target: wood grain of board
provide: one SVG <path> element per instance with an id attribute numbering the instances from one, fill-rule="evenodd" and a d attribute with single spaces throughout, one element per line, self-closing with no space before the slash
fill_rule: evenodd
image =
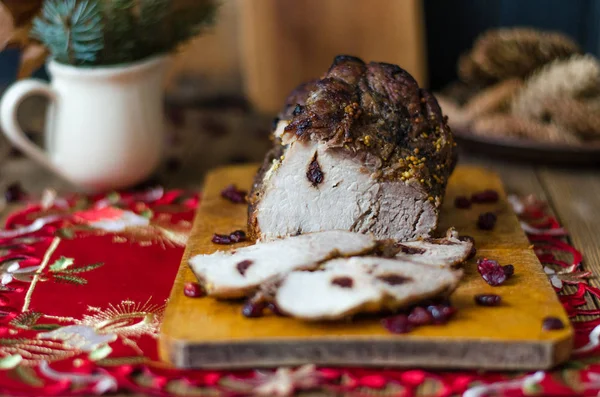
<path id="1" fill-rule="evenodd" d="M 196 280 L 187 264 L 187 259 L 196 254 L 213 252 L 224 247 L 210 243 L 211 234 L 228 232 L 246 227 L 246 207 L 222 200 L 219 191 L 231 182 L 248 189 L 256 169 L 255 165 L 219 169 L 208 175 L 205 186 L 203 203 L 197 214 L 196 222 L 172 291 L 161 330 L 160 349 L 162 357 L 178 367 L 185 368 L 206 367 L 217 368 L 268 367 L 308 363 L 337 365 L 439 367 L 495 369 L 538 369 L 550 367 L 567 359 L 571 350 L 573 334 L 570 327 L 557 331 L 543 331 L 541 326 L 544 316 L 554 316 L 569 324 L 567 317 L 518 224 L 516 217 L 509 208 L 499 178 L 491 172 L 475 167 L 459 167 L 451 178 L 442 215 L 440 227 L 455 226 L 459 232 L 476 238 L 479 255 L 515 265 L 516 275 L 501 287 L 491 287 L 480 278 L 473 259 L 465 265 L 465 277 L 452 299 L 459 313 L 448 325 L 421 327 L 406 335 L 393 335 L 384 330 L 376 318 L 326 323 L 313 323 L 273 316 L 251 319 L 241 316 L 241 303 L 220 301 L 209 298 L 191 299 L 183 295 L 184 282 Z M 452 207 L 454 197 L 491 187 L 501 192 L 502 200 L 497 204 L 476 206 L 469 210 L 457 210 Z M 476 230 L 475 219 L 481 211 L 497 211 L 499 215 L 498 227 L 490 232 Z M 480 293 L 496 293 L 503 297 L 503 305 L 486 309 L 474 304 L 473 296 Z"/>

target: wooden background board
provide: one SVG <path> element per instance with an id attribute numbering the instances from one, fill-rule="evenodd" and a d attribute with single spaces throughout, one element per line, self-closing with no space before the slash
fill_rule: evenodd
<path id="1" fill-rule="evenodd" d="M 246 227 L 246 206 L 233 204 L 219 197 L 221 189 L 232 182 L 245 189 L 250 185 L 256 166 L 241 166 L 220 169 L 209 174 L 205 185 L 203 203 L 198 212 L 194 228 L 172 291 L 161 330 L 160 347 L 162 357 L 178 367 L 187 368 L 202 367 L 223 368 L 295 365 L 310 362 L 335 365 L 390 365 L 436 367 L 502 369 L 536 369 L 547 368 L 567 359 L 571 350 L 573 336 L 571 327 L 558 331 L 542 331 L 542 318 L 554 315 L 569 324 L 565 313 L 507 202 L 499 179 L 495 174 L 476 167 L 459 167 L 451 178 L 442 214 L 440 230 L 454 225 L 460 233 L 473 236 L 477 243 L 478 257 L 485 256 L 515 265 L 516 275 L 500 287 L 491 287 L 484 282 L 477 272 L 474 259 L 465 265 L 465 278 L 453 296 L 453 303 L 459 309 L 456 317 L 446 325 L 421 327 L 406 335 L 393 335 L 383 329 L 376 318 L 332 323 L 308 323 L 293 319 L 270 316 L 249 320 L 241 316 L 241 303 L 216 301 L 211 298 L 190 299 L 183 295 L 184 282 L 196 280 L 187 264 L 188 258 L 196 254 L 213 252 L 224 247 L 209 242 L 213 233 L 224 233 Z M 468 210 L 458 210 L 452 207 L 454 196 L 491 188 L 502 192 L 500 204 L 477 205 Z M 499 211 L 499 221 L 494 231 L 479 231 L 475 225 L 476 215 L 487 210 Z M 472 297 L 479 293 L 495 293 L 501 295 L 504 303 L 501 307 L 487 308 L 476 306 Z"/>

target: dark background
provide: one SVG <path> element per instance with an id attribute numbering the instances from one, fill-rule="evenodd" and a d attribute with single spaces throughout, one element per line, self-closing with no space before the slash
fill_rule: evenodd
<path id="1" fill-rule="evenodd" d="M 531 26 L 544 29 L 561 31 L 567 34 L 581 44 L 585 51 L 596 55 L 600 55 L 600 0 L 424 0 L 429 79 L 430 88 L 438 89 L 456 78 L 456 62 L 460 54 L 469 48 L 478 34 L 490 28 L 506 26 Z M 0 91 L 14 80 L 16 74 L 18 54 L 15 50 L 0 51 Z M 36 77 L 43 77 L 43 73 L 37 72 Z"/>
<path id="2" fill-rule="evenodd" d="M 456 78 L 456 62 L 460 54 L 469 48 L 479 33 L 493 27 L 531 26 L 543 29 L 562 31 L 577 41 L 585 51 L 596 55 L 600 55 L 600 0 L 424 0 L 429 76 L 430 88 L 437 89 Z"/>

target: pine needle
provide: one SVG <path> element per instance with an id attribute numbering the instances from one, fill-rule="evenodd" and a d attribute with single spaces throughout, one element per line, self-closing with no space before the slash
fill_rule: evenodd
<path id="1" fill-rule="evenodd" d="M 77 65 L 95 63 L 99 52 L 103 47 L 103 25 L 99 7 L 97 2 L 92 0 L 46 0 L 41 17 L 36 18 L 33 22 L 32 36 L 45 44 L 58 62 Z"/>
<path id="2" fill-rule="evenodd" d="M 75 65 L 109 65 L 133 62 L 176 50 L 180 45 L 201 33 L 209 26 L 213 24 L 217 7 L 215 1 L 201 0 L 178 2 L 170 0 L 45 0 L 41 16 L 36 18 L 33 23 L 32 36 L 43 43 L 49 50 L 53 58 L 58 62 Z"/>

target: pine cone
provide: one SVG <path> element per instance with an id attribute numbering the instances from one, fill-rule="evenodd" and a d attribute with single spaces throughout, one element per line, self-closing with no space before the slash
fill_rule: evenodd
<path id="1" fill-rule="evenodd" d="M 458 71 L 459 77 L 464 81 L 470 83 L 496 81 L 512 77 L 526 77 L 536 69 L 547 63 L 556 59 L 562 59 L 581 52 L 579 45 L 563 34 L 524 28 L 490 30 L 480 36 L 476 41 L 470 53 L 459 60 Z"/>
<path id="2" fill-rule="evenodd" d="M 600 64 L 592 55 L 575 55 L 566 60 L 557 60 L 545 66 L 527 80 L 523 88 L 515 97 L 511 105 L 512 113 L 521 117 L 539 119 L 547 118 L 544 112 L 544 102 L 551 99 L 575 98 L 598 95 L 600 90 Z"/>
<path id="3" fill-rule="evenodd" d="M 464 111 L 466 114 L 468 119 L 474 119 L 486 114 L 502 111 L 506 109 L 516 92 L 521 88 L 523 84 L 521 80 L 517 78 L 513 78 L 498 83 L 488 88 L 481 91 L 470 99 L 464 107 Z"/>
<path id="4" fill-rule="evenodd" d="M 577 144 L 581 141 L 570 132 L 554 124 L 549 124 L 543 123 L 533 120 L 523 119 L 512 115 L 504 114 L 495 114 L 484 116 L 474 121 L 472 127 L 472 132 L 477 135 L 482 136 L 507 138 L 505 137 L 524 138 L 535 141 L 565 144 Z"/>
<path id="5" fill-rule="evenodd" d="M 591 139 L 600 139 L 600 107 L 600 103 L 589 101 L 583 101 L 570 98 L 563 98 L 561 99 L 549 99 L 544 102 L 544 109 L 554 123 L 568 130 L 575 132 L 584 140 Z"/>

